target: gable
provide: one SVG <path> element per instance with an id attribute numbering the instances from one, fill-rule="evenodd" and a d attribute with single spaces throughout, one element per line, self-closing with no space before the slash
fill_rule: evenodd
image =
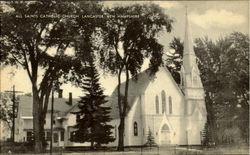
<path id="1" fill-rule="evenodd" d="M 184 95 L 182 91 L 179 87 L 178 85 L 173 78 L 171 74 L 168 70 L 167 68 L 164 68 L 162 66 L 156 74 L 154 80 L 151 81 L 146 90 L 146 93 L 149 94 L 156 94 L 161 95 L 160 92 L 164 90 L 168 97 L 169 92 L 172 92 L 172 94 L 176 94 L 181 97 L 185 96 Z"/>
<path id="2" fill-rule="evenodd" d="M 170 110 L 169 101 L 171 97 L 171 113 L 175 115 L 182 115 L 184 112 L 184 94 L 176 83 L 172 76 L 168 70 L 162 67 L 161 67 L 155 76 L 155 79 L 151 81 L 147 88 L 145 92 L 145 113 L 154 115 L 155 114 L 162 113 L 163 111 L 163 105 L 162 103 L 164 99 L 166 104 L 165 106 L 167 114 L 170 114 Z M 158 99 L 158 106 L 156 106 L 156 96 Z M 161 92 L 165 92 L 163 97 Z"/>

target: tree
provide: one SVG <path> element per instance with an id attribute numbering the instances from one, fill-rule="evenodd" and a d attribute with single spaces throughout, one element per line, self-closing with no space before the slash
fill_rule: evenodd
<path id="1" fill-rule="evenodd" d="M 206 37 L 203 39 L 200 38 L 195 40 L 195 45 L 194 50 L 196 54 L 202 82 L 205 90 L 205 100 L 207 112 L 207 122 L 204 133 L 204 143 L 208 144 L 211 143 L 220 143 L 219 135 L 224 134 L 218 131 L 224 132 L 228 127 L 233 128 L 232 123 L 241 129 L 242 137 L 248 137 L 248 131 L 249 99 L 248 91 L 249 87 L 249 81 L 248 83 L 249 74 L 248 67 L 249 61 L 247 54 L 249 50 L 249 37 L 239 32 L 235 32 L 215 42 L 214 42 Z M 170 47 L 176 51 L 169 54 L 167 64 L 170 71 L 178 84 L 179 78 L 175 77 L 180 70 L 180 66 L 183 62 L 178 60 L 183 56 L 183 44 L 178 38 L 174 38 L 174 40 L 170 43 Z"/>
<path id="2" fill-rule="evenodd" d="M 152 132 L 150 128 L 149 128 L 147 137 L 147 141 L 145 145 L 148 146 L 150 146 L 151 147 L 156 145 L 154 137 Z"/>
<path id="3" fill-rule="evenodd" d="M 76 142 L 80 142 L 82 143 L 87 142 L 91 142 L 91 147 L 93 150 L 95 142 L 99 146 L 102 144 L 106 144 L 115 140 L 111 135 L 112 134 L 111 130 L 113 127 L 107 124 L 111 119 L 109 116 L 110 107 L 104 107 L 104 105 L 107 101 L 105 95 L 103 95 L 103 90 L 99 83 L 99 75 L 97 70 L 94 65 L 93 58 L 89 57 L 89 65 L 86 69 L 86 76 L 81 86 L 84 91 L 86 92 L 85 96 L 81 97 L 81 99 L 78 106 L 80 110 L 73 113 L 77 115 L 77 124 L 75 125 L 76 131 L 75 130 L 71 140 Z"/>
<path id="4" fill-rule="evenodd" d="M 35 152 L 42 152 L 42 136 L 44 129 L 44 125 L 50 93 L 52 89 L 56 89 L 62 82 L 60 78 L 62 78 L 66 81 L 73 81 L 81 78 L 73 78 L 69 76 L 69 73 L 73 73 L 76 77 L 80 77 L 84 76 L 81 61 L 78 57 L 73 56 L 66 53 L 67 49 L 74 48 L 80 38 L 76 37 L 80 34 L 79 31 L 81 26 L 76 24 L 75 18 L 69 18 L 65 15 L 71 15 L 75 13 L 84 14 L 92 14 L 91 8 L 95 8 L 95 5 L 90 2 L 79 2 L 81 5 L 71 2 L 54 2 L 45 1 L 23 2 L 13 1 L 15 2 L 6 2 L 5 8 L 9 8 L 2 14 L 1 49 L 1 61 L 5 63 L 5 65 L 16 65 L 26 70 L 32 86 L 33 100 L 33 122 L 35 145 Z M 91 26 L 83 32 L 87 34 L 91 34 Z M 43 73 L 41 82 L 39 84 L 38 75 Z M 84 5 L 81 3 L 86 3 L 86 6 L 81 8 L 77 7 Z M 54 49 L 55 53 L 52 52 Z"/>
<path id="5" fill-rule="evenodd" d="M 1 100 L 0 103 L 1 101 L 0 108 L 0 120 L 4 121 L 8 126 L 8 127 L 11 131 L 12 124 L 13 112 L 11 106 L 12 103 L 7 103 L 10 102 L 11 102 L 10 96 L 8 94 L 2 93 L 0 95 Z"/>
<path id="6" fill-rule="evenodd" d="M 178 85 L 179 83 L 180 85 L 181 79 L 180 73 L 181 69 L 182 61 L 184 48 L 183 44 L 185 43 L 181 42 L 180 38 L 178 38 L 174 37 L 174 39 L 170 42 L 169 46 L 171 50 L 172 49 L 171 51 L 167 53 L 167 60 L 166 65 L 168 69 L 172 75 Z"/>
<path id="7" fill-rule="evenodd" d="M 172 28 L 172 24 L 173 20 L 168 17 L 161 8 L 157 5 L 151 5 L 135 5 L 123 7 L 116 7 L 109 9 L 105 10 L 107 16 L 114 17 L 106 20 L 103 24 L 100 31 L 101 39 L 101 43 L 98 47 L 100 59 L 100 65 L 104 70 L 109 72 L 114 75 L 118 75 L 118 103 L 120 118 L 120 124 L 118 128 L 119 132 L 118 150 L 124 150 L 124 134 L 125 120 L 127 109 L 127 103 L 129 80 L 130 76 L 136 77 L 140 70 L 145 58 L 150 58 L 150 68 L 152 73 L 157 71 L 158 67 L 162 64 L 163 46 L 159 44 L 157 38 L 157 34 L 165 29 L 170 32 Z M 120 86 L 121 82 L 121 77 L 122 73 L 125 73 L 125 89 L 121 90 Z M 121 97 L 122 91 L 124 92 L 124 98 Z M 130 17 L 123 17 L 125 15 Z"/>
<path id="8" fill-rule="evenodd" d="M 249 117 L 247 117 L 249 113 L 249 96 L 248 92 L 249 86 L 249 81 L 247 80 L 249 77 L 249 61 L 248 57 L 249 45 L 249 38 L 248 36 L 238 32 L 235 32 L 224 38 L 222 38 L 216 42 L 211 41 L 207 38 L 203 39 L 197 39 L 196 42 L 195 52 L 198 58 L 198 63 L 201 73 L 201 79 L 202 79 L 206 95 L 205 98 L 208 114 L 208 126 L 210 126 L 212 136 L 217 143 L 221 143 L 222 142 L 215 133 L 222 134 L 217 131 L 220 131 L 224 132 L 225 129 L 233 127 L 232 125 L 238 126 L 241 130 L 242 138 L 248 137 L 248 127 Z"/>

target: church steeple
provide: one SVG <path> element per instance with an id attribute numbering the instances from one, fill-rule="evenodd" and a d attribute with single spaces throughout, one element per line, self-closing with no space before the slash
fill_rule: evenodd
<path id="1" fill-rule="evenodd" d="M 191 28 L 189 22 L 187 10 L 186 8 L 185 23 L 185 32 L 183 60 L 183 64 L 181 69 L 182 79 L 183 83 L 182 84 L 183 90 L 185 94 L 185 99 L 186 105 L 185 103 L 186 114 L 191 114 L 195 106 L 198 105 L 204 107 L 204 91 L 200 76 L 200 74 L 196 60 L 196 57 L 193 46 L 193 41 L 191 32 Z"/>
<path id="2" fill-rule="evenodd" d="M 186 117 L 185 126 L 186 124 L 186 130 L 187 144 L 193 144 L 198 143 L 199 139 L 201 139 L 200 134 L 200 133 L 204 128 L 206 120 L 206 116 L 207 112 L 206 113 L 205 99 L 203 86 L 201 81 L 200 74 L 196 60 L 196 58 L 193 46 L 193 41 L 192 37 L 190 24 L 188 18 L 187 9 L 186 7 L 185 24 L 185 32 L 183 60 L 183 64 L 181 69 L 182 75 L 183 86 L 184 96 L 184 114 Z M 195 136 L 200 137 L 196 140 L 193 140 L 189 137 L 193 137 Z M 195 126 L 198 122 L 199 123 L 199 127 Z"/>
<path id="3" fill-rule="evenodd" d="M 187 9 L 186 7 L 185 22 L 185 29 L 184 46 L 183 61 L 182 72 L 182 76 L 183 84 L 182 84 L 184 88 L 191 87 L 201 87 L 202 89 L 202 86 L 199 73 L 200 74 L 196 60 L 196 57 L 193 46 L 193 40 L 190 26 L 188 16 Z"/>

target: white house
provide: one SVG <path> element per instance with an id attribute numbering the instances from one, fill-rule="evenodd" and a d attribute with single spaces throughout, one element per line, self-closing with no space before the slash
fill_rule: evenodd
<path id="1" fill-rule="evenodd" d="M 59 97 L 54 99 L 53 130 L 53 146 L 56 147 L 66 146 L 70 146 L 72 145 L 70 141 L 69 142 L 70 135 L 69 128 L 75 124 L 75 117 L 74 115 L 70 113 L 73 108 L 77 106 L 77 99 L 72 99 L 72 94 L 70 93 L 68 98 L 64 98 L 60 94 Z M 17 117 L 15 121 L 16 125 L 15 132 L 15 141 L 18 142 L 24 142 L 33 140 L 33 119 L 32 108 L 33 106 L 32 101 L 32 96 L 23 95 L 18 97 L 20 98 L 19 102 L 18 113 Z M 50 142 L 51 136 L 51 101 L 50 99 L 48 106 L 44 128 L 45 130 L 44 134 L 45 138 L 48 142 Z"/>
<path id="2" fill-rule="evenodd" d="M 180 86 L 177 85 L 169 71 L 165 68 L 160 68 L 158 72 L 154 76 L 150 76 L 149 71 L 146 70 L 138 75 L 138 80 L 130 79 L 128 90 L 128 104 L 129 104 L 125 120 L 125 127 L 124 142 L 125 146 L 131 146 L 144 145 L 146 142 L 149 129 L 153 133 L 156 143 L 160 145 L 169 145 L 173 144 L 180 145 L 200 145 L 202 138 L 201 134 L 204 129 L 206 121 L 206 111 L 203 86 L 200 77 L 200 73 L 196 61 L 196 57 L 193 49 L 193 45 L 187 17 L 186 18 L 186 28 L 184 46 L 183 65 L 181 71 L 181 79 L 182 81 Z M 112 146 L 118 146 L 118 127 L 120 122 L 119 115 L 119 111 L 117 101 L 117 89 L 115 89 L 109 100 L 109 104 L 112 108 L 111 116 L 113 120 L 111 123 L 115 128 L 113 133 L 116 140 L 108 145 Z M 121 92 L 124 92 L 124 82 L 121 85 Z"/>

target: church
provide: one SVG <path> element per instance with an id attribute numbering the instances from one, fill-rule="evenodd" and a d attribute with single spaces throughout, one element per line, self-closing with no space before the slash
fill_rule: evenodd
<path id="1" fill-rule="evenodd" d="M 183 65 L 181 69 L 181 85 L 177 84 L 166 67 L 160 67 L 158 72 L 151 76 L 148 69 L 138 74 L 137 81 L 133 78 L 129 80 L 128 95 L 128 106 L 125 121 L 125 127 L 124 142 L 125 146 L 140 146 L 146 144 L 148 135 L 150 131 L 155 140 L 156 144 L 160 145 L 200 145 L 202 140 L 202 134 L 206 121 L 206 110 L 204 96 L 204 91 L 200 77 L 200 73 L 197 65 L 190 31 L 189 30 L 188 21 L 186 18 L 186 27 L 183 58 Z M 53 147 L 62 147 L 89 146 L 89 143 L 76 143 L 69 140 L 75 130 L 74 126 L 78 117 L 71 112 L 78 110 L 78 99 L 73 99 L 70 92 L 68 99 L 62 97 L 62 90 L 55 99 L 54 105 L 53 134 L 50 129 L 51 121 L 51 100 L 49 101 L 48 110 L 44 127 L 45 131 L 44 133 L 45 139 L 49 142 L 53 135 Z M 32 96 L 20 96 L 20 103 L 18 106 L 19 111 L 15 122 L 16 126 L 15 131 L 15 141 L 20 142 L 33 141 L 33 131 Z M 118 146 L 118 127 L 120 123 L 119 112 L 117 100 L 117 87 L 108 99 L 107 106 L 111 107 L 110 115 L 112 119 L 109 123 L 114 127 L 112 132 L 115 139 L 114 142 L 107 144 L 109 146 Z M 124 89 L 125 83 L 121 83 L 121 87 L 122 93 Z"/>
<path id="2" fill-rule="evenodd" d="M 193 48 L 193 43 L 187 16 L 186 14 L 186 22 L 184 46 L 183 61 L 183 65 L 181 69 L 181 84 L 179 85 L 176 83 L 171 74 L 166 67 L 160 67 L 158 72 L 151 76 L 148 70 L 145 71 L 139 74 L 137 80 L 131 78 L 129 82 L 128 93 L 128 108 L 125 120 L 124 145 L 127 146 L 140 146 L 146 144 L 148 135 L 150 131 L 157 145 L 201 145 L 202 139 L 202 132 L 205 126 L 207 114 L 206 109 L 204 91 L 200 76 L 195 54 Z M 111 114 L 112 121 L 109 123 L 114 126 L 113 136 L 117 139 L 108 146 L 118 146 L 118 129 L 120 122 L 118 105 L 117 100 L 117 87 L 109 98 L 109 105 L 112 109 Z M 121 83 L 121 93 L 124 92 L 125 83 Z"/>

